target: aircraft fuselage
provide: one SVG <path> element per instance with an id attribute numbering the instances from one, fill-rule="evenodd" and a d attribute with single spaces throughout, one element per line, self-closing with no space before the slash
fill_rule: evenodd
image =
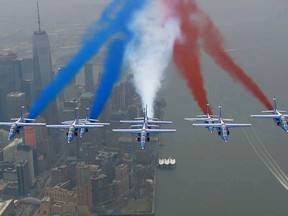
<path id="1" fill-rule="evenodd" d="M 19 134 L 21 129 L 22 129 L 22 126 L 17 126 L 16 122 L 15 124 L 13 124 L 10 128 L 8 136 L 8 140 L 10 140 L 14 137 L 16 133 Z"/>

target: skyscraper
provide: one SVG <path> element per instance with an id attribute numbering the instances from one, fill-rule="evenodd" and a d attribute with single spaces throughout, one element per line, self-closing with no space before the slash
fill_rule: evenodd
<path id="1" fill-rule="evenodd" d="M 84 68 L 85 74 L 85 89 L 88 93 L 89 92 L 93 93 L 95 90 L 94 91 L 94 86 L 93 69 L 93 65 L 91 63 L 87 63 Z"/>
<path id="2" fill-rule="evenodd" d="M 88 214 L 92 208 L 92 203 L 91 180 L 91 176 L 89 166 L 88 166 L 84 164 L 78 164 L 76 167 L 76 171 L 77 189 L 78 201 L 77 205 L 78 213 Z"/>
<path id="3" fill-rule="evenodd" d="M 29 193 L 30 189 L 29 171 L 28 165 L 28 161 L 20 161 L 16 166 L 17 173 L 18 187 L 18 191 L 20 196 L 25 196 Z"/>
<path id="4" fill-rule="evenodd" d="M 14 161 L 16 164 L 23 160 L 26 160 L 28 165 L 29 171 L 28 170 L 29 179 L 29 183 L 31 187 L 34 183 L 35 173 L 35 166 L 38 166 L 35 162 L 35 153 L 33 149 L 28 145 L 24 144 L 22 138 L 16 138 L 8 144 L 3 150 L 3 156 L 5 161 Z"/>
<path id="5" fill-rule="evenodd" d="M 8 107 L 7 111 L 7 115 L 8 119 L 14 118 L 19 116 L 20 114 L 20 107 L 22 106 L 26 107 L 26 94 L 23 92 L 12 92 L 7 95 L 7 107 Z"/>
<path id="6" fill-rule="evenodd" d="M 42 91 L 50 82 L 53 75 L 51 56 L 50 49 L 49 39 L 46 31 L 42 30 L 41 29 L 39 11 L 38 5 L 37 3 L 38 15 L 38 31 L 35 31 L 33 35 L 33 51 L 34 73 L 34 89 L 35 93 L 34 98 L 37 98 Z M 49 124 L 58 122 L 57 108 L 56 101 L 54 101 L 47 107 L 44 114 L 46 119 Z"/>
<path id="7" fill-rule="evenodd" d="M 33 35 L 33 52 L 34 74 L 34 98 L 37 98 L 42 91 L 50 82 L 53 76 L 51 56 L 50 49 L 49 39 L 46 31 L 41 30 L 39 10 L 38 4 L 37 2 L 38 20 L 38 31 L 35 31 Z M 47 106 L 43 114 L 48 124 L 57 124 L 59 121 L 57 106 L 56 99 Z M 48 130 L 48 134 L 53 138 L 53 146 L 54 152 L 59 152 L 61 147 L 60 142 L 60 130 Z"/>
<path id="8" fill-rule="evenodd" d="M 8 120 L 7 111 L 7 95 L 11 92 L 20 91 L 21 89 L 21 80 L 22 80 L 20 71 L 19 62 L 15 53 L 11 51 L 7 51 L 2 54 L 0 54 L 0 102 L 1 100 L 0 107 L 0 112 L 1 120 Z"/>

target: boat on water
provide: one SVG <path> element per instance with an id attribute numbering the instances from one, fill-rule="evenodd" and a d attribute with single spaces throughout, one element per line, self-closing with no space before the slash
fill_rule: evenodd
<path id="1" fill-rule="evenodd" d="M 165 158 L 163 159 L 159 159 L 158 162 L 158 167 L 161 168 L 172 168 L 176 166 L 176 159 L 174 158 Z"/>

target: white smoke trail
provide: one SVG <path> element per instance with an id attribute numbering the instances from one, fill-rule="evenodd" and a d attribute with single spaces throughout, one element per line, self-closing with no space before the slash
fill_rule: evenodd
<path id="1" fill-rule="evenodd" d="M 149 118 L 154 116 L 153 104 L 157 93 L 161 85 L 163 78 L 164 71 L 171 58 L 174 42 L 180 34 L 179 20 L 176 18 L 171 18 L 164 22 L 163 21 L 158 14 L 161 6 L 160 1 L 149 1 L 143 10 L 136 14 L 132 22 L 129 27 L 134 34 L 134 37 L 126 49 L 126 62 L 129 66 L 134 76 L 134 82 L 137 92 L 141 97 L 143 109 L 147 104 L 147 111 Z"/>

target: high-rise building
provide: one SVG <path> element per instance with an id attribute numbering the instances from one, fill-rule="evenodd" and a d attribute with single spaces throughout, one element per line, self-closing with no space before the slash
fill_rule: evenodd
<path id="1" fill-rule="evenodd" d="M 95 91 L 94 88 L 94 84 L 93 71 L 93 67 L 92 63 L 86 63 L 84 68 L 85 76 L 85 89 L 88 93 L 89 92 L 93 93 Z"/>
<path id="2" fill-rule="evenodd" d="M 92 101 L 94 97 L 94 94 L 90 92 L 84 92 L 80 97 L 80 104 L 81 104 L 79 112 L 79 116 L 86 117 L 87 112 L 87 108 L 90 108 L 92 105 Z"/>
<path id="3" fill-rule="evenodd" d="M 113 181 L 113 182 L 115 186 L 115 192 L 118 197 L 119 197 L 125 194 L 129 191 L 129 181 L 128 170 L 128 166 L 125 164 L 119 164 L 115 169 L 115 178 Z"/>
<path id="4" fill-rule="evenodd" d="M 78 210 L 76 207 L 77 196 L 76 196 L 75 192 L 64 189 L 65 184 L 61 184 L 51 188 L 45 188 L 45 197 L 41 200 L 39 212 L 42 214 L 51 214 L 56 215 L 54 214 L 61 215 L 78 215 Z"/>
<path id="5" fill-rule="evenodd" d="M 12 92 L 7 95 L 7 107 L 9 107 L 9 109 L 7 109 L 7 115 L 8 119 L 14 118 L 19 116 L 20 114 L 20 110 L 21 106 L 27 107 L 26 106 L 26 96 L 24 92 Z"/>
<path id="6" fill-rule="evenodd" d="M 33 52 L 34 74 L 34 94 L 35 92 L 34 98 L 37 98 L 50 82 L 53 76 L 52 64 L 51 57 L 49 39 L 46 31 L 41 29 L 39 11 L 38 5 L 37 4 L 38 14 L 38 31 L 35 31 L 33 35 Z M 48 124 L 57 124 L 59 121 L 57 106 L 56 99 L 47 106 L 44 112 L 44 116 Z M 53 137 L 55 142 L 53 143 L 53 147 L 55 152 L 59 152 L 61 148 L 59 137 L 60 131 L 58 130 L 49 129 L 48 134 Z"/>
<path id="7" fill-rule="evenodd" d="M 20 139 L 16 138 L 3 149 L 3 152 L 4 160 L 9 161 L 13 161 L 16 163 L 18 163 L 23 160 L 27 160 L 29 169 L 29 172 L 30 186 L 33 185 L 34 181 L 35 173 L 35 169 L 34 167 L 38 165 L 35 162 L 37 158 L 34 156 L 36 156 L 34 151 L 30 146 L 23 143 L 23 139 L 22 138 Z"/>
<path id="8" fill-rule="evenodd" d="M 17 145 L 17 148 L 15 156 L 15 162 L 18 163 L 22 160 L 26 160 L 28 164 L 29 172 L 30 186 L 32 186 L 33 185 L 35 180 L 35 170 L 34 165 L 35 167 L 35 161 L 36 159 L 33 153 L 34 151 L 30 146 L 22 143 Z"/>
<path id="9" fill-rule="evenodd" d="M 21 160 L 16 166 L 17 173 L 18 187 L 19 195 L 21 196 L 25 196 L 29 193 L 30 189 L 29 171 L 28 165 L 28 161 L 24 160 L 26 161 Z"/>
<path id="10" fill-rule="evenodd" d="M 22 92 L 25 92 L 26 98 L 27 109 L 31 109 L 30 108 L 32 104 L 33 98 L 32 98 L 34 90 L 34 89 L 33 85 L 34 87 L 33 80 L 31 79 L 26 79 L 22 80 Z"/>
<path id="11" fill-rule="evenodd" d="M 93 205 L 95 206 L 103 204 L 107 202 L 111 202 L 114 198 L 115 200 L 115 194 L 114 185 L 108 183 L 107 176 L 103 174 L 100 174 L 100 175 L 96 177 L 96 176 L 91 178 L 92 191 L 92 195 Z"/>
<path id="12" fill-rule="evenodd" d="M 71 174 L 71 172 L 69 175 L 68 171 L 68 167 L 67 165 L 64 165 L 54 168 L 51 170 L 52 182 L 53 185 L 58 185 L 56 184 L 62 183 L 68 181 Z"/>
<path id="13" fill-rule="evenodd" d="M 51 79 L 53 75 L 51 56 L 50 52 L 50 48 L 49 39 L 47 34 L 46 31 L 42 31 L 39 27 L 39 31 L 35 31 L 33 35 L 33 46 L 34 78 L 34 85 L 36 96 L 35 94 L 36 98 L 46 86 L 47 86 Z"/>
<path id="14" fill-rule="evenodd" d="M 21 79 L 22 81 L 20 70 L 19 62 L 17 59 L 17 55 L 10 51 L 8 51 L 0 55 L 0 102 L 1 100 L 0 107 L 0 112 L 1 120 L 8 120 L 7 111 L 7 96 L 10 92 L 21 91 Z"/>
<path id="15" fill-rule="evenodd" d="M 18 61 L 19 61 L 21 74 L 23 79 L 26 79 L 33 80 L 34 76 L 34 71 L 33 71 L 34 69 L 33 58 L 19 58 Z"/>
<path id="16" fill-rule="evenodd" d="M 88 214 L 92 208 L 92 199 L 91 180 L 90 168 L 86 165 L 81 163 L 76 165 L 76 170 L 77 190 L 77 194 L 78 200 L 77 205 L 78 213 L 83 214 Z"/>

